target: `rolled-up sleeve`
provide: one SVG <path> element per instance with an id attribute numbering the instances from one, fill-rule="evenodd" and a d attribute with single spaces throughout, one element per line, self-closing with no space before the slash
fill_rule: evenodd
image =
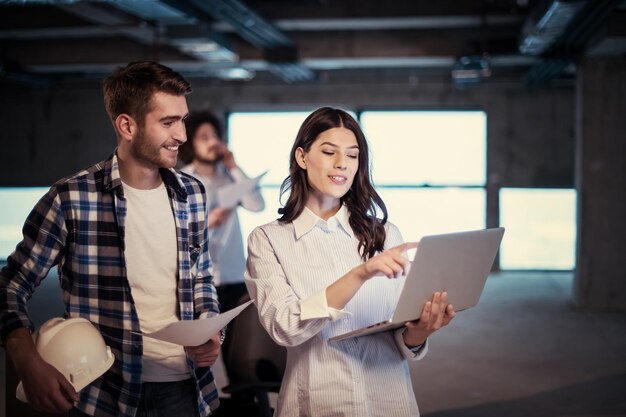
<path id="1" fill-rule="evenodd" d="M 28 315 L 27 308 L 27 302 L 31 297 L 35 289 L 46 276 L 52 267 L 58 263 L 64 247 L 67 234 L 64 215 L 60 198 L 55 189 L 51 188 L 49 192 L 41 199 L 26 219 L 23 229 L 23 240 L 17 245 L 16 250 L 7 258 L 7 264 L 0 272 L 0 336 L 3 343 L 8 334 L 18 328 L 27 327 L 32 329 L 33 325 Z"/>
<path id="2" fill-rule="evenodd" d="M 325 293 L 317 293 L 301 300 L 294 292 L 288 282 L 283 269 L 275 253 L 269 238 L 262 228 L 257 228 L 250 235 L 248 241 L 248 256 L 245 280 L 250 296 L 258 308 L 259 318 L 264 327 L 275 342 L 284 346 L 295 346 L 303 343 L 320 332 L 322 328 L 341 314 L 338 310 L 331 309 L 326 306 Z"/>
<path id="3" fill-rule="evenodd" d="M 300 302 L 301 310 L 301 320 L 308 320 L 320 318 L 329 318 L 333 321 L 338 320 L 344 317 L 352 315 L 344 310 L 339 310 L 328 306 L 326 294 L 326 289 L 325 289 Z"/>

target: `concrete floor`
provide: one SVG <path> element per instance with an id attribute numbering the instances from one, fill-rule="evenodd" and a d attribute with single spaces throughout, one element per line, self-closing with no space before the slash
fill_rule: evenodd
<path id="1" fill-rule="evenodd" d="M 480 303 L 476 308 L 460 313 L 449 327 L 432 336 L 428 357 L 411 367 L 415 391 L 422 414 L 431 417 L 515 416 L 558 417 L 626 416 L 626 313 L 607 313 L 578 311 L 569 305 L 572 283 L 572 274 L 554 273 L 504 273 L 491 276 Z"/>
<path id="2" fill-rule="evenodd" d="M 429 353 L 424 360 L 410 365 L 416 395 L 423 417 L 515 417 L 519 416 L 548 417 L 573 417 L 626 416 L 626 313 L 593 312 L 576 310 L 569 305 L 572 283 L 572 273 L 509 272 L 491 275 L 478 307 L 459 313 L 450 326 L 431 337 Z M 56 279 L 50 276 L 34 296 L 30 308 L 38 324 L 61 312 Z M 215 370 L 219 387 L 226 385 L 222 368 L 219 364 Z M 0 417 L 7 417 L 5 410 L 5 393 L 3 388 L 0 392 Z M 0 354 L 0 386 L 4 387 L 4 350 Z"/>

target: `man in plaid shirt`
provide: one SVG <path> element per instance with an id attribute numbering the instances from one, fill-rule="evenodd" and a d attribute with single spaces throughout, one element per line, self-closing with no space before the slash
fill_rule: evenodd
<path id="1" fill-rule="evenodd" d="M 219 306 L 211 276 L 206 223 L 206 198 L 203 186 L 193 177 L 174 171 L 179 146 L 186 141 L 184 121 L 188 111 L 185 95 L 191 92 L 190 84 L 177 73 L 157 63 L 141 60 L 119 68 L 104 81 L 104 102 L 117 136 L 118 146 L 111 157 L 89 168 L 56 182 L 37 204 L 26 220 L 23 230 L 24 237 L 0 273 L 0 337 L 12 359 L 31 405 L 40 410 L 77 416 L 115 416 L 174 415 L 180 417 L 209 415 L 218 405 L 217 393 L 210 368 L 220 353 L 220 334 L 213 335 L 206 344 L 196 347 L 183 347 L 141 336 L 176 320 L 190 320 L 218 314 Z M 114 364 L 105 374 L 77 393 L 63 375 L 42 359 L 35 349 L 31 336 L 33 327 L 25 304 L 41 281 L 56 264 L 58 270 L 67 317 L 84 317 L 97 327 L 116 358 Z"/>

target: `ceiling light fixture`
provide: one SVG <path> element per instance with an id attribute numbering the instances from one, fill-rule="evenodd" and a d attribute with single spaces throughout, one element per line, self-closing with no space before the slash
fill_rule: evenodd
<path id="1" fill-rule="evenodd" d="M 492 73 L 489 56 L 487 55 L 473 55 L 471 56 L 464 56 L 458 59 L 451 72 L 452 80 L 455 86 L 461 87 L 465 87 L 480 84 L 483 78 L 490 77 Z"/>

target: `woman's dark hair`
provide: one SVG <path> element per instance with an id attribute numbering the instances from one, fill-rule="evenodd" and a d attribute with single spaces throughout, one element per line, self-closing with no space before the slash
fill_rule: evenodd
<path id="1" fill-rule="evenodd" d="M 298 132 L 290 154 L 289 176 L 283 181 L 280 191 L 281 200 L 286 191 L 291 191 L 283 208 L 279 209 L 279 222 L 290 222 L 297 218 L 303 211 L 308 200 L 310 190 L 307 179 L 307 172 L 298 165 L 295 158 L 297 148 L 301 148 L 307 153 L 319 135 L 328 130 L 334 128 L 343 127 L 353 132 L 356 138 L 359 149 L 359 166 L 351 187 L 347 193 L 341 198 L 341 202 L 346 205 L 350 213 L 349 222 L 360 243 L 358 249 L 364 261 L 368 259 L 384 249 L 386 234 L 384 226 L 388 218 L 386 206 L 372 185 L 367 141 L 357 121 L 345 111 L 328 107 L 324 107 L 315 111 L 306 118 Z M 377 209 L 383 214 L 382 220 L 376 216 Z"/>
<path id="2" fill-rule="evenodd" d="M 205 110 L 204 111 L 194 112 L 189 115 L 185 120 L 187 140 L 179 149 L 179 158 L 184 164 L 188 164 L 193 161 L 194 155 L 193 141 L 198 128 L 205 123 L 211 124 L 221 141 L 224 141 L 224 129 L 220 118 L 215 114 L 209 111 Z"/>

